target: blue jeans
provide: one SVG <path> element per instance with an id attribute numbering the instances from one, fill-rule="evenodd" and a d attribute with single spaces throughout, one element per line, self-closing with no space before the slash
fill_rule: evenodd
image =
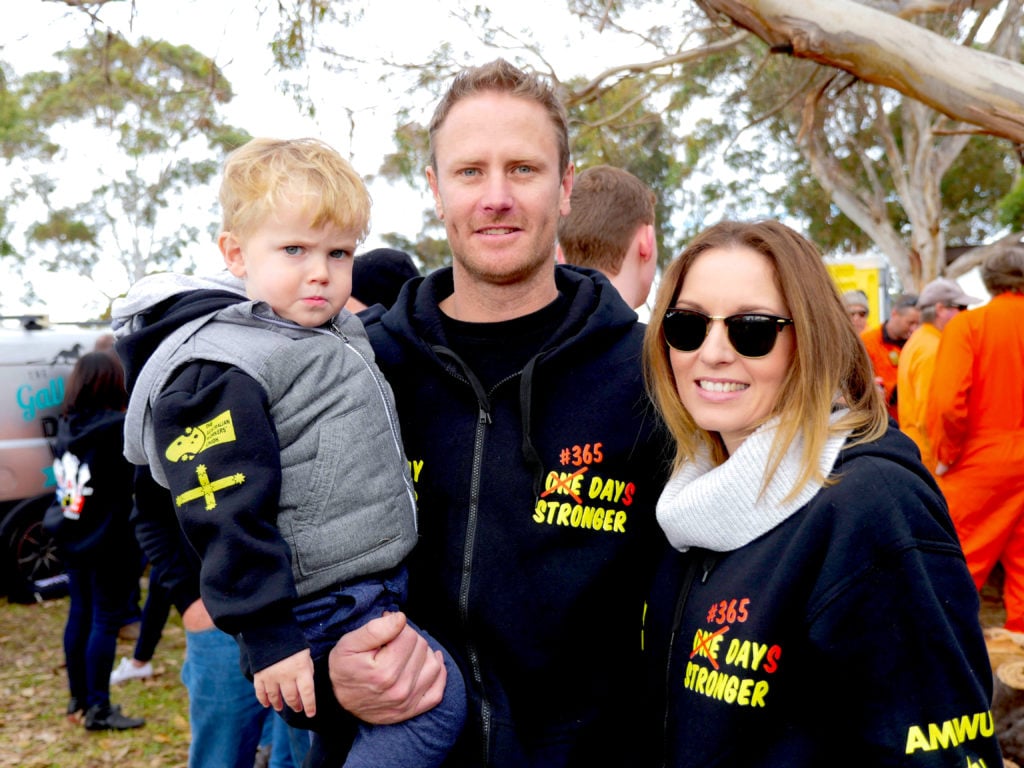
<path id="1" fill-rule="evenodd" d="M 422 768 L 440 765 L 458 737 L 465 720 L 467 704 L 463 678 L 452 658 L 433 638 L 410 623 L 433 649 L 443 651 L 448 679 L 443 699 L 435 708 L 404 722 L 391 725 L 372 725 L 360 723 L 357 733 L 343 768 L 378 768 L 383 765 L 415 766 Z M 407 587 L 407 571 L 400 567 L 388 574 L 351 583 L 332 591 L 301 600 L 293 613 L 303 629 L 314 659 L 327 655 L 342 635 L 389 611 L 398 610 L 405 599 Z"/>
<path id="2" fill-rule="evenodd" d="M 306 755 L 309 750 L 311 742 L 311 735 L 310 731 L 292 727 L 282 717 L 276 716 L 272 710 L 268 710 L 268 714 L 264 726 L 260 746 L 271 745 L 269 768 L 302 768 Z"/>
<path id="3" fill-rule="evenodd" d="M 189 751 L 189 768 L 252 768 L 267 712 L 256 699 L 252 684 L 241 671 L 238 646 L 231 636 L 217 629 L 186 633 L 186 654 L 180 677 L 189 693 L 189 714 L 191 729 L 191 743 Z"/>

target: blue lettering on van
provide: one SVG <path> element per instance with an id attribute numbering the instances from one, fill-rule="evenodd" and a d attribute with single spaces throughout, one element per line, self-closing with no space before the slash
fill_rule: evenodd
<path id="1" fill-rule="evenodd" d="M 17 402 L 22 411 L 24 421 L 32 421 L 39 411 L 58 406 L 64 401 L 64 378 L 58 377 L 50 380 L 46 388 L 35 390 L 29 385 L 22 385 L 17 391 Z"/>

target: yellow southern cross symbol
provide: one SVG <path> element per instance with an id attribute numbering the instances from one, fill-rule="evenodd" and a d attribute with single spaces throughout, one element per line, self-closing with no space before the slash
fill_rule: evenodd
<path id="1" fill-rule="evenodd" d="M 205 498 L 205 509 L 209 511 L 216 507 L 215 492 L 227 488 L 244 483 L 245 479 L 244 474 L 238 473 L 212 481 L 208 478 L 206 465 L 197 465 L 196 472 L 199 483 L 198 487 L 189 490 L 177 496 L 175 500 L 178 507 L 187 502 L 201 498 Z"/>

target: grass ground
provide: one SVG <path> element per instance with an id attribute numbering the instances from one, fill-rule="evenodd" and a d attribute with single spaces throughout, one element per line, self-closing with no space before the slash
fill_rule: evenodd
<path id="1" fill-rule="evenodd" d="M 64 713 L 68 697 L 63 659 L 62 637 L 67 608 L 67 598 L 34 605 L 9 604 L 0 596 L 0 732 L 0 768 L 100 768 L 105 765 L 120 768 L 187 768 L 189 733 L 186 692 L 179 679 L 184 655 L 184 633 L 177 613 L 172 611 L 154 661 L 154 678 L 124 682 L 112 690 L 113 703 L 122 705 L 127 715 L 144 717 L 148 722 L 144 728 L 122 732 L 87 732 L 82 725 L 69 723 Z M 998 570 L 982 592 L 981 622 L 984 627 L 1000 627 L 1006 618 L 1001 603 L 1001 575 Z M 133 643 L 119 639 L 118 658 L 132 654 Z"/>
<path id="2" fill-rule="evenodd" d="M 176 612 L 171 613 L 154 660 L 154 677 L 126 682 L 112 688 L 112 700 L 129 715 L 145 717 L 147 723 L 143 728 L 121 732 L 89 732 L 80 724 L 70 723 L 65 714 L 68 696 L 63 659 L 62 639 L 67 610 L 67 598 L 31 605 L 10 604 L 0 597 L 0 737 L 0 768 L 99 768 L 106 765 L 121 768 L 186 768 L 190 736 L 187 715 L 187 694 L 179 678 L 184 654 L 184 633 Z M 119 639 L 118 658 L 131 655 L 134 643 Z"/>

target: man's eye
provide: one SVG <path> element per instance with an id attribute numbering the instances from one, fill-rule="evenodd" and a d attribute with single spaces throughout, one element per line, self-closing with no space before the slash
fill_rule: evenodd
<path id="1" fill-rule="evenodd" d="M 299 246 L 292 245 L 290 246 L 285 246 L 283 250 L 286 254 L 291 256 L 300 255 L 303 249 Z"/>
<path id="2" fill-rule="evenodd" d="M 338 260 L 347 258 L 352 255 L 350 251 L 342 249 L 333 250 L 329 253 L 329 257 L 333 259 L 338 259 Z"/>
<path id="3" fill-rule="evenodd" d="M 479 170 L 475 168 L 466 168 L 458 172 L 459 175 L 466 177 L 473 177 L 479 175 Z"/>
<path id="4" fill-rule="evenodd" d="M 512 171 L 516 174 L 522 175 L 529 174 L 533 172 L 533 167 L 526 165 L 516 166 Z"/>

